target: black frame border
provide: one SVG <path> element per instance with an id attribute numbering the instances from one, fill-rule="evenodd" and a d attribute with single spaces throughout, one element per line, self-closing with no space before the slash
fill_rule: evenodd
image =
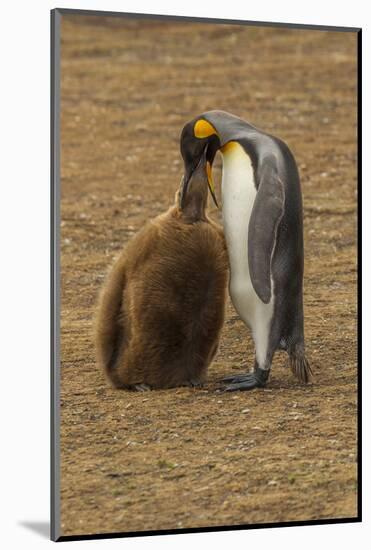
<path id="1" fill-rule="evenodd" d="M 303 526 L 354 523 L 362 522 L 362 333 L 362 259 L 361 255 L 362 245 L 362 29 L 358 27 L 343 27 L 322 25 L 225 19 L 106 11 L 62 8 L 51 9 L 51 40 L 50 44 L 51 76 L 50 132 L 51 190 L 51 222 L 50 243 L 51 265 L 51 406 L 50 438 L 51 444 L 51 495 L 50 532 L 51 540 L 56 542 L 121 538 L 212 532 Z M 60 375 L 60 266 L 59 249 L 60 205 L 60 36 L 60 24 L 62 15 L 76 15 L 131 18 L 138 19 L 154 19 L 206 23 L 239 25 L 339 32 L 357 32 L 357 187 L 358 193 L 357 216 L 357 296 L 358 302 L 357 347 L 358 369 L 357 383 L 358 405 L 357 416 L 358 446 L 357 479 L 357 516 L 349 518 L 332 518 L 315 520 L 203 527 L 197 528 L 104 533 L 60 536 Z"/>

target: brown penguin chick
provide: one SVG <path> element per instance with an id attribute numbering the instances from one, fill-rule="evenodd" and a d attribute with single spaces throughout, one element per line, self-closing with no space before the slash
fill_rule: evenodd
<path id="1" fill-rule="evenodd" d="M 187 190 L 182 188 L 177 194 L 175 204 L 165 213 L 148 222 L 129 243 L 114 265 L 101 291 L 96 318 L 95 335 L 98 362 L 114 387 L 141 390 L 159 388 L 168 388 L 183 385 L 200 385 L 205 381 L 208 367 L 217 351 L 224 317 L 228 271 L 228 262 L 223 230 L 206 216 L 208 185 L 204 155 L 187 183 Z"/>

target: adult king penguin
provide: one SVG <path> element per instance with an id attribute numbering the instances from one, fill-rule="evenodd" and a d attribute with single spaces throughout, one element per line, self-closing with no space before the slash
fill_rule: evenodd
<path id="1" fill-rule="evenodd" d="M 247 390 L 266 385 L 275 351 L 279 349 L 288 351 L 290 368 L 300 381 L 306 383 L 310 381 L 312 373 L 309 363 L 305 356 L 303 309 L 303 235 L 302 202 L 299 175 L 295 160 L 287 145 L 281 140 L 258 129 L 240 118 L 226 112 L 213 110 L 202 114 L 185 125 L 181 137 L 181 151 L 184 162 L 183 196 L 187 191 L 187 184 L 206 147 L 209 188 L 216 203 L 211 171 L 216 152 L 220 149 L 223 159 L 222 184 L 222 203 L 223 222 L 230 264 L 230 295 L 235 308 L 242 319 L 251 330 L 255 345 L 255 363 L 252 373 L 231 376 L 223 379 L 226 391 Z"/>

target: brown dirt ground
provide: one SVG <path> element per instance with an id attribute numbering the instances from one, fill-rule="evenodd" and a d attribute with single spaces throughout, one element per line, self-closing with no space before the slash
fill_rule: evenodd
<path id="1" fill-rule="evenodd" d="M 207 24 L 64 16 L 62 20 L 62 104 L 61 297 L 61 518 L 63 535 L 181 528 L 329 518 L 353 517 L 357 515 L 356 389 L 356 34 L 348 33 Z M 305 387 L 298 384 L 285 365 L 285 355 L 277 353 L 268 389 L 236 394 L 217 393 L 218 381 L 225 374 L 244 371 L 254 361 L 251 337 L 229 302 L 219 355 L 209 370 L 209 383 L 203 390 L 183 388 L 145 394 L 113 391 L 95 364 L 91 330 L 97 292 L 109 265 L 131 236 L 150 218 L 167 209 L 181 178 L 182 165 L 178 149 L 180 129 L 191 117 L 211 108 L 225 109 L 286 140 L 297 158 L 302 179 L 306 242 L 305 307 L 307 349 L 315 374 L 315 384 Z"/>

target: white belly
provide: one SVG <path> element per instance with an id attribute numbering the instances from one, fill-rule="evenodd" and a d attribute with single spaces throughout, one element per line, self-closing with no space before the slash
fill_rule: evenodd
<path id="1" fill-rule="evenodd" d="M 245 152 L 241 145 L 236 142 L 230 142 L 222 149 L 223 163 L 222 184 L 223 222 L 229 257 L 231 274 L 230 281 L 230 295 L 236 310 L 246 324 L 251 328 L 256 348 L 256 356 L 259 366 L 263 367 L 267 351 L 270 326 L 273 313 L 274 301 L 273 292 L 271 300 L 268 304 L 264 304 L 256 294 L 251 281 L 248 263 L 248 228 L 256 193 L 253 170 L 250 158 Z"/>

